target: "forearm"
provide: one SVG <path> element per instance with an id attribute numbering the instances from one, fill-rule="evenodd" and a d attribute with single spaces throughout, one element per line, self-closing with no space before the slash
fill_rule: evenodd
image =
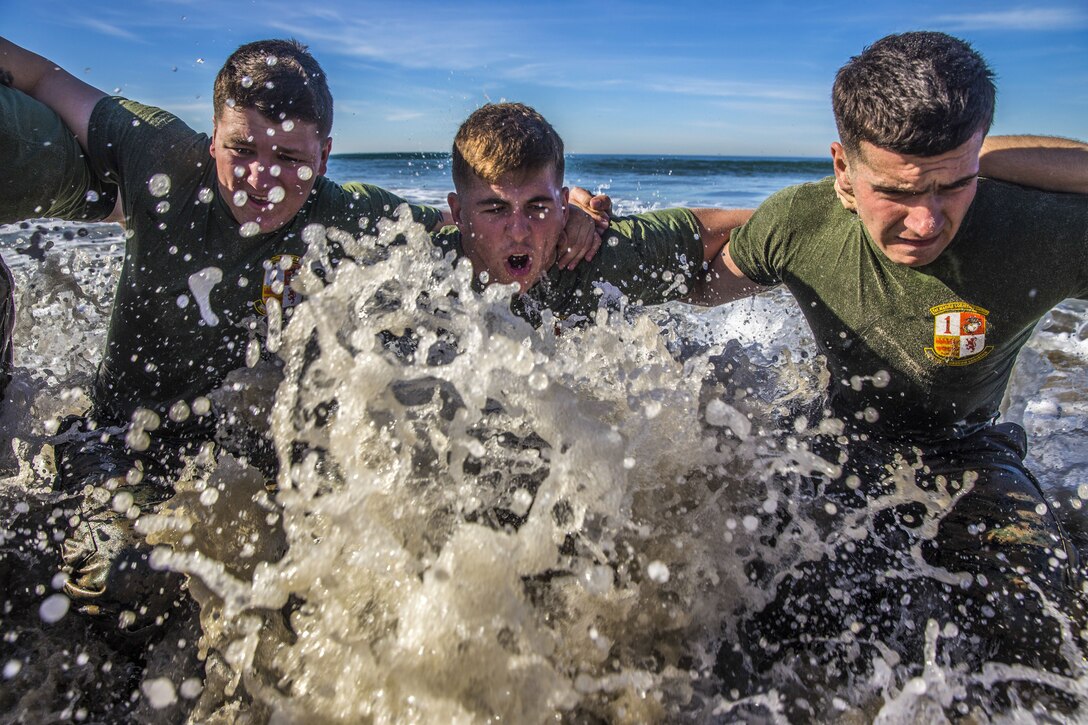
<path id="1" fill-rule="evenodd" d="M 979 159 L 980 175 L 1046 190 L 1055 191 L 1088 194 L 1088 144 L 1074 140 L 1057 137 L 1025 136 L 993 136 L 985 138 Z"/>
<path id="2" fill-rule="evenodd" d="M 758 285 L 743 274 L 732 260 L 727 243 L 710 263 L 709 269 L 694 283 L 691 292 L 683 301 L 698 305 L 713 306 L 723 304 L 756 294 L 769 288 Z"/>
<path id="3" fill-rule="evenodd" d="M 76 136 L 83 148 L 87 149 L 87 132 L 90 115 L 96 103 L 105 94 L 71 75 L 45 58 L 18 46 L 0 37 L 0 67 L 10 73 L 12 86 L 53 109 Z"/>
<path id="4" fill-rule="evenodd" d="M 733 229 L 743 224 L 751 217 L 753 210 L 743 209 L 694 208 L 690 210 L 695 217 L 699 227 L 701 240 L 703 244 L 703 258 L 706 263 L 712 263 L 720 254 L 729 239 Z"/>

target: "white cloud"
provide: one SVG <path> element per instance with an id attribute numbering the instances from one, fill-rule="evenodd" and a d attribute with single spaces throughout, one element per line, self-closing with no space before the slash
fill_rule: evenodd
<path id="1" fill-rule="evenodd" d="M 953 30 L 1067 30 L 1088 25 L 1088 14 L 1081 10 L 1072 8 L 1022 8 L 1018 9 L 991 12 L 941 15 L 935 18 L 936 22 Z"/>
<path id="2" fill-rule="evenodd" d="M 88 28 L 110 36 L 138 42 L 146 42 L 146 40 L 138 35 L 122 28 L 117 25 L 92 18 L 81 17 L 76 21 L 79 26 Z"/>
<path id="3" fill-rule="evenodd" d="M 419 111 L 401 110 L 395 110 L 385 114 L 385 120 L 391 122 L 399 122 L 412 120 L 424 117 L 428 114 Z"/>

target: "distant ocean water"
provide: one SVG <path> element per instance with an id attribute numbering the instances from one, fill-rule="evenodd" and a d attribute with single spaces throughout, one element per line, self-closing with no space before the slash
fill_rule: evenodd
<path id="1" fill-rule="evenodd" d="M 832 173 L 830 159 L 790 157 L 747 157 L 573 154 L 567 156 L 566 183 L 611 195 L 619 213 L 678 206 L 701 207 L 753 208 L 778 189 L 794 184 L 819 179 Z M 395 192 L 412 201 L 442 206 L 452 187 L 449 153 L 425 153 L 345 154 L 330 158 L 327 176 L 337 182 L 360 181 L 377 185 Z"/>

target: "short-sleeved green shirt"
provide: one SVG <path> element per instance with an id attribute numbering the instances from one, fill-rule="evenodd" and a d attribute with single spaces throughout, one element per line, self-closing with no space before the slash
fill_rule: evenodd
<path id="1" fill-rule="evenodd" d="M 109 215 L 115 204 L 117 191 L 115 186 L 98 180 L 92 172 L 77 141 L 58 116 L 47 106 L 12 88 L 0 84 L 0 223 L 10 223 L 37 217 L 51 217 L 75 220 L 99 220 Z"/>
<path id="2" fill-rule="evenodd" d="M 572 271 L 553 265 L 544 277 L 515 302 L 514 310 L 536 324 L 543 309 L 549 309 L 559 318 L 574 321 L 591 318 L 600 306 L 615 308 L 621 303 L 633 305 L 659 304 L 685 296 L 692 286 L 692 280 L 703 271 L 703 244 L 695 217 L 688 209 L 669 209 L 613 219 L 603 237 L 604 242 L 593 260 L 580 262 Z M 433 237 L 434 243 L 445 251 L 454 251 L 459 258 L 464 256 L 458 227 L 449 226 Z"/>
<path id="3" fill-rule="evenodd" d="M 352 192 L 320 176 L 308 200 L 291 222 L 274 232 L 244 238 L 218 188 L 215 165 L 209 154 L 210 139 L 163 110 L 119 98 L 103 98 L 93 110 L 89 132 L 89 157 L 97 174 L 119 182 L 127 234 L 126 252 L 108 333 L 106 352 L 98 373 L 94 395 L 96 414 L 100 419 L 125 421 L 136 407 L 148 407 L 161 413 L 179 399 L 188 401 L 211 390 L 231 370 L 244 365 L 247 346 L 266 310 L 265 301 L 275 296 L 286 310 L 300 301 L 287 285 L 306 249 L 302 230 L 314 223 L 356 234 L 371 230 L 380 217 L 391 217 L 403 200 L 375 186 L 357 185 Z M 428 207 L 412 207 L 413 217 L 430 228 L 437 224 L 442 212 Z"/>
<path id="4" fill-rule="evenodd" d="M 788 188 L 769 198 L 746 225 L 732 232 L 729 252 L 740 270 L 753 281 L 765 285 L 784 283 L 796 298 L 832 373 L 829 394 L 834 414 L 864 430 L 923 442 L 967 433 L 995 419 L 1017 355 L 1041 317 L 1064 298 L 1088 298 L 1088 197 L 1044 192 L 981 178 L 976 196 L 953 242 L 935 262 L 915 268 L 891 262 L 870 238 L 858 216 L 841 208 L 830 179 Z"/>

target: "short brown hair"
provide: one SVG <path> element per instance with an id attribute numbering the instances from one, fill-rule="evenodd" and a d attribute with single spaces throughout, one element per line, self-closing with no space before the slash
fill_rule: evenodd
<path id="1" fill-rule="evenodd" d="M 886 36 L 865 49 L 839 70 L 833 87 L 832 102 L 841 143 L 848 152 L 857 154 L 862 140 L 902 155 L 935 156 L 955 149 L 979 131 L 988 132 L 993 119 L 996 91 L 991 70 L 984 59 L 965 41 L 939 32 L 909 32 Z"/>
<path id="2" fill-rule="evenodd" d="M 560 183 L 564 174 L 564 153 L 562 140 L 551 125 L 535 109 L 520 103 L 496 103 L 483 105 L 467 118 L 457 132 L 452 148 L 452 175 L 455 186 L 464 184 L 472 173 L 489 183 L 494 183 L 503 175 L 510 172 L 531 172 L 552 166 Z"/>
<path id="3" fill-rule="evenodd" d="M 229 57 L 220 70 L 215 81 L 213 103 L 215 119 L 220 120 L 224 107 L 253 108 L 272 121 L 288 119 L 314 123 L 324 138 L 330 136 L 333 117 L 333 102 L 324 71 L 305 46 L 296 40 L 271 39 L 252 42 L 241 46 Z"/>

